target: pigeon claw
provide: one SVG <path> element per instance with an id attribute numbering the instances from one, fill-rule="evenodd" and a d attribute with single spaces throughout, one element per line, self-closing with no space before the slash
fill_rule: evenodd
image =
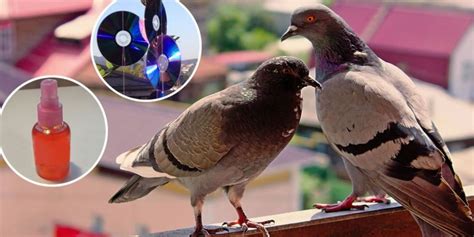
<path id="1" fill-rule="evenodd" d="M 358 198 L 357 201 L 364 202 L 373 203 L 377 203 L 390 204 L 391 203 L 390 199 L 386 198 L 385 195 L 383 196 L 373 196 L 362 198 Z"/>
<path id="2" fill-rule="evenodd" d="M 240 225 L 241 227 L 242 232 L 245 233 L 248 231 L 248 228 L 255 228 L 265 237 L 270 237 L 269 233 L 265 227 L 265 225 L 269 224 L 273 224 L 276 222 L 273 220 L 269 220 L 260 222 L 256 222 L 247 219 L 243 220 L 240 220 L 228 222 L 225 222 L 221 225 L 231 227 L 236 225 Z"/>
<path id="3" fill-rule="evenodd" d="M 356 205 L 352 204 L 357 200 L 357 196 L 353 195 L 349 195 L 351 196 L 346 197 L 343 201 L 336 204 L 320 204 L 318 203 L 313 205 L 314 208 L 320 209 L 327 213 L 332 212 L 344 211 L 351 210 L 363 210 L 367 207 L 368 209 L 368 205 Z"/>
<path id="4" fill-rule="evenodd" d="M 312 206 L 315 208 L 320 209 L 326 213 L 343 211 L 356 210 L 364 210 L 364 209 L 369 207 L 369 206 L 364 204 L 362 205 L 355 205 L 351 203 L 352 204 L 344 204 L 342 201 L 341 203 L 333 204 L 321 204 L 317 203 Z"/>

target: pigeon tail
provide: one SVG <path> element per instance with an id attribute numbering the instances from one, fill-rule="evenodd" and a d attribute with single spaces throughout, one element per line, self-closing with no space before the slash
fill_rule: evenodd
<path id="1" fill-rule="evenodd" d="M 115 194 L 113 196 L 109 201 L 109 203 L 120 203 L 132 201 L 142 197 L 150 193 L 154 189 L 158 187 L 166 184 L 171 181 L 168 177 L 148 178 L 144 178 L 138 175 L 134 175 L 133 177 L 129 179 L 125 185 Z"/>

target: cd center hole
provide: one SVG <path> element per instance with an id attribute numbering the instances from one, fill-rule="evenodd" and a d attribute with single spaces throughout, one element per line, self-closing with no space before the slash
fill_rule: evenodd
<path id="1" fill-rule="evenodd" d="M 166 55 L 163 54 L 159 56 L 157 62 L 158 66 L 160 70 L 160 72 L 164 72 L 168 69 L 169 63 L 169 61 Z"/>
<path id="2" fill-rule="evenodd" d="M 119 46 L 123 47 L 127 47 L 131 42 L 131 37 L 130 33 L 124 30 L 123 30 L 119 32 L 118 32 L 116 36 L 116 42 Z"/>
<path id="3" fill-rule="evenodd" d="M 158 16 L 156 15 L 154 15 L 152 22 L 154 30 L 157 31 L 159 30 L 160 26 L 160 20 Z"/>

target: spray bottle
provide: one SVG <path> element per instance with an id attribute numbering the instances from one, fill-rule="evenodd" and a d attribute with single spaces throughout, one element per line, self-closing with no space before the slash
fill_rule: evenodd
<path id="1" fill-rule="evenodd" d="M 35 162 L 37 174 L 44 179 L 52 181 L 62 181 L 66 179 L 69 173 L 70 159 L 70 129 L 68 124 L 63 121 L 63 117 L 62 104 L 59 102 L 57 86 L 57 81 L 53 79 L 46 79 L 41 82 L 41 95 L 40 102 L 37 107 L 37 121 L 32 130 L 33 145 Z"/>

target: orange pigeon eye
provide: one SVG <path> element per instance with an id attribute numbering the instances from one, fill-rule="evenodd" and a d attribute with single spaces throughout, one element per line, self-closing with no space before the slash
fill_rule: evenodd
<path id="1" fill-rule="evenodd" d="M 306 19 L 306 20 L 308 23 L 312 23 L 317 19 L 313 16 L 308 16 Z"/>

